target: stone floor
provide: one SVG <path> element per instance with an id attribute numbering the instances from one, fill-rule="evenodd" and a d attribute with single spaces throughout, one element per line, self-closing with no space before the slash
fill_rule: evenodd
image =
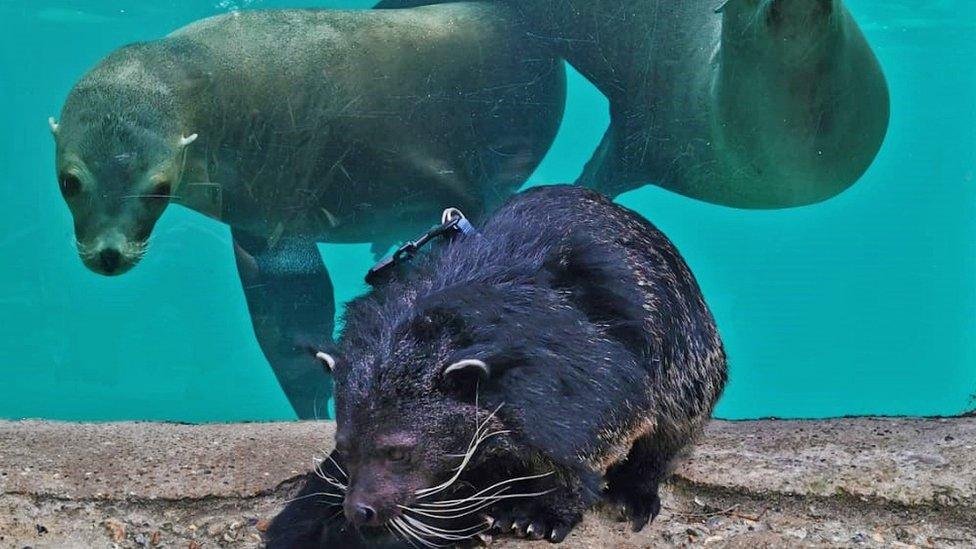
<path id="1" fill-rule="evenodd" d="M 582 548 L 713 547 L 976 547 L 976 419 L 860 419 L 789 421 L 712 422 L 693 455 L 678 471 L 664 495 L 664 509 L 656 522 L 639 534 L 633 534 L 607 510 L 592 512 L 563 545 Z M 64 548 L 155 547 L 258 547 L 267 522 L 296 489 L 298 479 L 315 457 L 329 450 L 334 425 L 326 422 L 214 425 L 197 426 L 147 423 L 78 424 L 32 422 L 0 422 L 0 547 Z M 496 537 L 494 547 L 549 546 L 544 542 L 526 542 Z"/>

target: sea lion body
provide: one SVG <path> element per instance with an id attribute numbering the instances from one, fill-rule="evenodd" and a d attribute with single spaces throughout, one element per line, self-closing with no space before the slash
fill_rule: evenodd
<path id="1" fill-rule="evenodd" d="M 506 15 L 479 5 L 463 4 L 398 13 L 340 12 L 321 10 L 240 12 L 198 22 L 171 35 L 167 40 L 203 45 L 207 53 L 201 64 L 210 81 L 182 102 L 193 109 L 191 127 L 202 136 L 195 159 L 207 159 L 207 175 L 211 180 L 231 182 L 224 219 L 230 224 L 261 235 L 281 231 L 331 242 L 393 241 L 424 226 L 448 203 L 470 208 L 472 215 L 496 205 L 523 183 L 549 147 L 561 118 L 564 86 L 560 64 L 523 42 L 521 51 L 512 41 L 512 24 Z"/>
<path id="2" fill-rule="evenodd" d="M 881 68 L 853 17 L 839 0 L 495 0 L 495 5 L 517 9 L 524 24 L 593 83 L 609 100 L 611 125 L 577 182 L 613 196 L 650 183 L 706 202 L 744 208 L 778 208 L 809 204 L 832 197 L 857 181 L 876 156 L 886 132 L 889 114 L 888 90 Z M 428 0 L 382 0 L 377 7 L 392 8 L 435 3 Z"/>
<path id="3" fill-rule="evenodd" d="M 387 246 L 423 228 L 447 206 L 458 206 L 474 216 L 495 206 L 527 179 L 553 140 L 563 113 L 565 82 L 562 62 L 524 32 L 510 12 L 475 2 L 391 12 L 314 10 L 242 11 L 198 21 L 160 40 L 131 45 L 113 52 L 82 78 L 69 95 L 58 122 L 51 122 L 57 145 L 59 179 L 74 217 L 79 249 L 88 266 L 104 274 L 120 274 L 136 263 L 145 250 L 146 239 L 169 199 L 231 225 L 238 265 L 256 332 L 288 396 L 303 418 L 325 413 L 324 377 L 309 352 L 331 337 L 334 308 L 331 285 L 315 247 L 315 242 L 375 242 Z"/>

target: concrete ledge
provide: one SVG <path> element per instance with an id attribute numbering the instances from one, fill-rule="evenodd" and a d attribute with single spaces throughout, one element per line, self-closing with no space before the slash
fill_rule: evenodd
<path id="1" fill-rule="evenodd" d="M 664 496 L 665 509 L 653 526 L 633 535 L 607 509 L 592 513 L 565 543 L 569 547 L 727 546 L 732 547 L 835 546 L 879 547 L 906 546 L 976 547 L 976 418 L 944 419 L 862 419 L 817 421 L 712 422 L 691 459 L 680 467 Z M 334 424 L 322 422 L 190 426 L 146 423 L 77 424 L 27 421 L 0 423 L 0 547 L 257 547 L 266 522 L 291 495 L 314 457 L 330 450 Z M 545 544 L 498 539 L 496 547 L 549 546 Z"/>

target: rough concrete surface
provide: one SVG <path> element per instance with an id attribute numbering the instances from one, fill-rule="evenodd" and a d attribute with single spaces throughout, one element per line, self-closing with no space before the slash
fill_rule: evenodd
<path id="1" fill-rule="evenodd" d="M 630 533 L 609 508 L 591 513 L 563 546 L 589 548 L 702 547 L 976 547 L 976 418 L 952 419 L 850 419 L 819 421 L 712 422 L 690 459 L 681 465 L 664 494 L 664 510 L 655 522 L 639 534 Z M 314 459 L 330 449 L 334 425 L 326 422 L 214 425 L 185 425 L 142 423 L 78 424 L 27 421 L 0 423 L 0 547 L 64 548 L 155 547 L 258 547 L 267 522 L 297 488 L 297 480 Z M 548 547 L 545 542 L 525 542 L 496 537 L 494 547 Z"/>

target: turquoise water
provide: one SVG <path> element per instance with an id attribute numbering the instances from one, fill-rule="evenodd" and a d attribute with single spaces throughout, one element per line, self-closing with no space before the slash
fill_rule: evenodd
<path id="1" fill-rule="evenodd" d="M 861 414 L 955 414 L 976 406 L 976 182 L 976 3 L 972 0 L 848 0 L 847 5 L 860 22 L 883 65 L 891 89 L 892 119 L 885 145 L 868 173 L 852 189 L 822 204 L 789 210 L 745 211 L 704 204 L 650 186 L 621 196 L 620 201 L 646 215 L 675 241 L 694 270 L 717 317 L 731 359 L 731 383 L 716 412 L 721 418 L 814 417 Z M 57 114 L 70 87 L 96 61 L 124 43 L 155 38 L 195 19 L 236 8 L 301 6 L 368 7 L 373 1 L 270 2 L 195 1 L 191 2 L 0 0 L 0 252 L 0 418 L 38 417 L 76 420 L 151 419 L 201 421 L 285 419 L 294 417 L 254 339 L 237 275 L 227 227 L 185 209 L 169 208 L 155 230 L 152 250 L 134 271 L 112 279 L 93 274 L 81 264 L 72 244 L 72 223 L 54 178 L 54 149 L 45 118 Z M 607 125 L 606 100 L 580 76 L 571 72 L 567 111 L 555 146 L 531 180 L 533 184 L 573 181 Z M 362 274 L 374 262 L 367 245 L 321 245 L 341 304 L 364 290 Z"/>

